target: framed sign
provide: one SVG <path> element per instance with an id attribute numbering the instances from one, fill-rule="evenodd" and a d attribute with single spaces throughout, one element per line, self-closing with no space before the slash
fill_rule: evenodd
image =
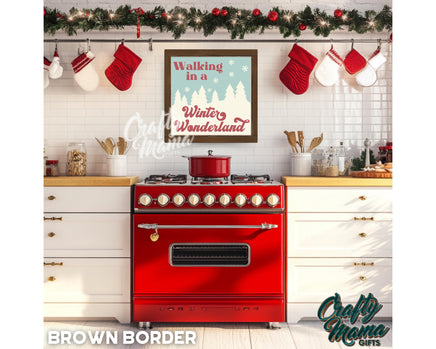
<path id="1" fill-rule="evenodd" d="M 193 136 L 193 142 L 204 143 L 216 143 L 257 142 L 257 50 L 165 50 L 165 111 L 166 117 L 165 142 L 171 142 L 171 137 L 182 136 Z"/>

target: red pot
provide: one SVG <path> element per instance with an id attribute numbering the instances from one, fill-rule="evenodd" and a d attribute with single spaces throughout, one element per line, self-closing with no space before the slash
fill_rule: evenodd
<path id="1" fill-rule="evenodd" d="M 230 173 L 230 162 L 231 156 L 216 156 L 212 155 L 212 150 L 208 150 L 208 156 L 183 156 L 189 159 L 189 174 L 193 177 L 210 177 L 214 178 L 225 177 L 229 177 Z"/>

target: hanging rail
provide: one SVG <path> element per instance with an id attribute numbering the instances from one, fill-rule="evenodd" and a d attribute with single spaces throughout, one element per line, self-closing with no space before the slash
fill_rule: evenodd
<path id="1" fill-rule="evenodd" d="M 243 42 L 252 43 L 291 43 L 295 42 L 302 43 L 352 43 L 354 40 L 354 43 L 390 43 L 390 39 L 316 39 L 237 39 L 233 40 L 227 39 L 218 39 L 216 40 L 210 39 L 152 39 L 152 43 L 202 43 L 206 42 L 211 43 L 228 43 L 235 42 L 239 43 Z M 85 38 L 83 39 L 44 39 L 44 42 L 49 43 L 80 43 L 88 41 L 99 43 L 114 43 L 119 42 L 122 40 L 127 43 L 144 43 L 149 44 L 151 39 L 93 39 Z"/>

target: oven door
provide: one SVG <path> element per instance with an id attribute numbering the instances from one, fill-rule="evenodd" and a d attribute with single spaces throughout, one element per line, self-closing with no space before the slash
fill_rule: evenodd
<path id="1" fill-rule="evenodd" d="M 167 295 L 188 296 L 199 295 L 210 296 L 217 295 L 284 296 L 284 247 L 283 214 L 135 214 L 133 220 L 134 227 L 133 240 L 133 296 L 158 296 Z"/>

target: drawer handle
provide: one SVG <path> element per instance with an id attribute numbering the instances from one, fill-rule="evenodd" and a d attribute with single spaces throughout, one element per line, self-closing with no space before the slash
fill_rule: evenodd
<path id="1" fill-rule="evenodd" d="M 363 232 L 362 232 L 358 234 L 361 238 L 363 238 L 367 237 L 367 234 Z"/>
<path id="2" fill-rule="evenodd" d="M 359 196 L 359 199 L 362 201 L 366 200 L 368 198 L 366 196 L 362 195 L 363 196 Z"/>
<path id="3" fill-rule="evenodd" d="M 48 235 L 50 237 L 54 237 L 56 234 L 53 232 L 49 232 Z"/>
<path id="4" fill-rule="evenodd" d="M 362 282 L 367 280 L 366 276 L 363 276 L 363 275 L 359 277 L 360 281 L 362 281 Z"/>
<path id="5" fill-rule="evenodd" d="M 54 276 L 50 276 L 49 278 L 48 276 L 48 281 L 54 282 L 56 279 Z"/>
<path id="6" fill-rule="evenodd" d="M 44 266 L 63 266 L 63 262 L 52 262 L 48 263 L 44 262 Z"/>
<path id="7" fill-rule="evenodd" d="M 44 217 L 44 221 L 50 220 L 53 221 L 57 220 L 62 221 L 63 218 L 61 217 Z"/>
<path id="8" fill-rule="evenodd" d="M 354 262 L 354 266 L 374 266 L 374 262 L 367 263 L 365 262 L 360 263 L 356 262 Z"/>
<path id="9" fill-rule="evenodd" d="M 357 221 L 368 221 L 366 220 L 374 221 L 374 217 L 354 217 L 354 220 Z"/>
<path id="10" fill-rule="evenodd" d="M 154 233 L 150 234 L 150 239 L 152 242 L 156 242 L 159 238 L 159 234 L 156 228 L 156 231 Z"/>
<path id="11" fill-rule="evenodd" d="M 52 195 L 50 195 L 49 197 L 48 195 L 48 200 L 52 200 L 51 201 L 56 199 L 56 197 Z"/>

